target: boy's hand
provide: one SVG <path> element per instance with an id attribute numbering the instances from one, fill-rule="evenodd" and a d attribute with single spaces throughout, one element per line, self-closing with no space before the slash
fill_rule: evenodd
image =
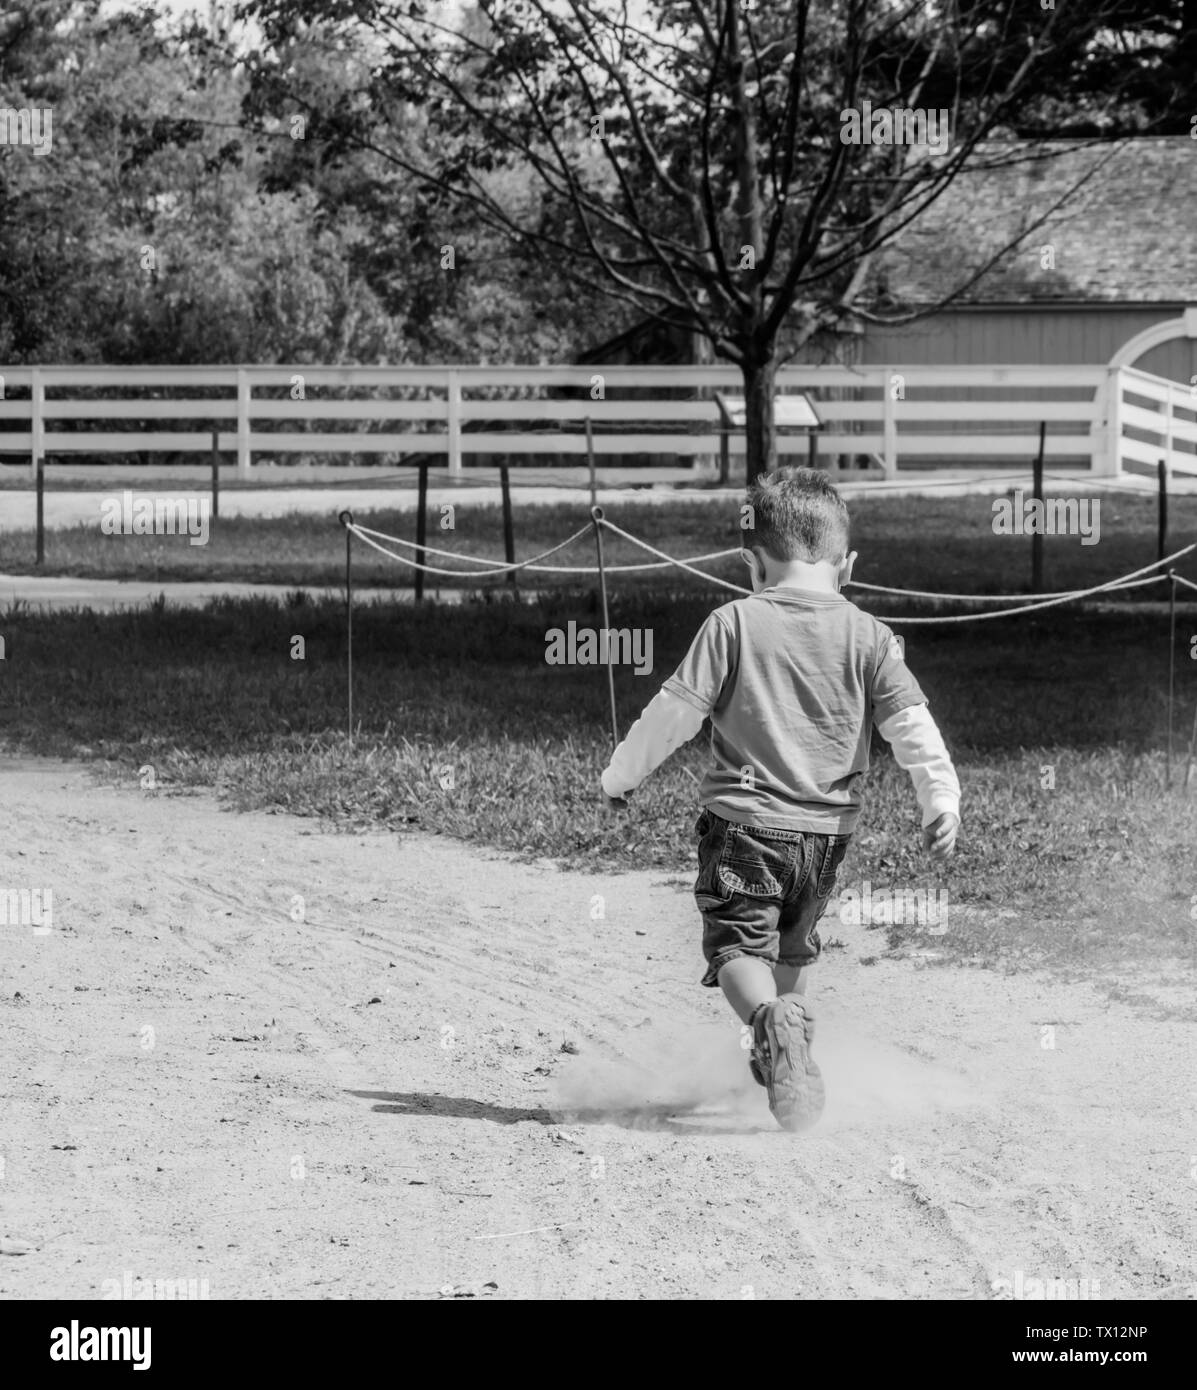
<path id="1" fill-rule="evenodd" d="M 601 795 L 605 808 L 609 811 L 616 811 L 627 809 L 630 805 L 629 800 L 625 797 L 613 797 L 606 793 L 605 789 L 601 789 Z"/>
<path id="2" fill-rule="evenodd" d="M 960 825 L 959 817 L 952 813 L 945 812 L 923 830 L 924 849 L 936 861 L 946 859 L 953 852 Z"/>

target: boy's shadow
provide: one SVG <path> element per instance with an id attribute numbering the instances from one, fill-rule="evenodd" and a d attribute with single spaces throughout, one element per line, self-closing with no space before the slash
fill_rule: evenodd
<path id="1" fill-rule="evenodd" d="M 504 1106 L 471 1098 L 427 1093 L 350 1090 L 349 1095 L 378 1102 L 371 1107 L 372 1112 L 414 1116 L 484 1120 L 503 1125 L 531 1122 L 547 1126 L 570 1124 L 610 1124 L 629 1129 L 651 1130 L 679 1134 L 712 1136 L 755 1132 L 763 1127 L 741 1116 L 727 1113 L 724 1123 L 711 1124 L 698 1117 L 684 1118 L 700 1108 L 696 1105 L 671 1105 L 646 1103 L 636 1106 L 574 1108 L 565 1106 L 555 1109 Z"/>

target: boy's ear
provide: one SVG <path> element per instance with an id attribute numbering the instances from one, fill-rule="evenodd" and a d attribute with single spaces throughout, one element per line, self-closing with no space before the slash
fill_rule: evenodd
<path id="1" fill-rule="evenodd" d="M 859 554 L 854 551 L 845 554 L 845 558 L 841 561 L 837 575 L 837 588 L 841 589 L 850 583 L 854 566 Z"/>
<path id="2" fill-rule="evenodd" d="M 754 582 L 758 581 L 763 583 L 764 575 L 764 567 L 756 553 L 747 547 L 742 547 L 740 553 L 742 559 L 749 569 L 750 575 Z"/>

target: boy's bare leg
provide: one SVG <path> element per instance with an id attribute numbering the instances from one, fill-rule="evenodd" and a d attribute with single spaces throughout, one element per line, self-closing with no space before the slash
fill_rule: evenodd
<path id="1" fill-rule="evenodd" d="M 807 977 L 809 966 L 798 966 L 778 964 L 772 968 L 776 991 L 779 996 L 788 993 L 804 995 L 806 991 Z"/>
<path id="2" fill-rule="evenodd" d="M 773 968 L 768 962 L 752 956 L 738 956 L 725 963 L 718 973 L 718 983 L 735 1012 L 744 1023 L 748 1023 L 759 1004 L 775 999 L 778 994 Z"/>

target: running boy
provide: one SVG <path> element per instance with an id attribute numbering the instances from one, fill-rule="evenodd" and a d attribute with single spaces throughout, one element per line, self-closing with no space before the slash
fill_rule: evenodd
<path id="1" fill-rule="evenodd" d="M 704 921 L 705 986 L 719 985 L 740 1019 L 752 1028 L 751 1070 L 768 1092 L 770 1109 L 784 1128 L 801 1131 L 816 1122 L 823 1108 L 823 1081 L 810 1053 L 814 1019 L 804 996 L 806 971 L 822 949 L 817 924 L 826 908 L 861 808 L 861 794 L 874 722 L 912 778 L 922 813 L 924 847 L 936 861 L 952 853 L 959 828 L 959 783 L 943 740 L 891 629 L 841 596 L 854 564 L 846 505 L 824 473 L 787 466 L 763 476 L 748 490 L 749 541 L 741 556 L 751 572 L 753 594 L 715 609 L 702 625 L 687 655 L 617 748 L 601 778 L 606 804 L 617 807 L 666 757 L 712 719 L 712 764 L 701 785 L 696 901 Z"/>

